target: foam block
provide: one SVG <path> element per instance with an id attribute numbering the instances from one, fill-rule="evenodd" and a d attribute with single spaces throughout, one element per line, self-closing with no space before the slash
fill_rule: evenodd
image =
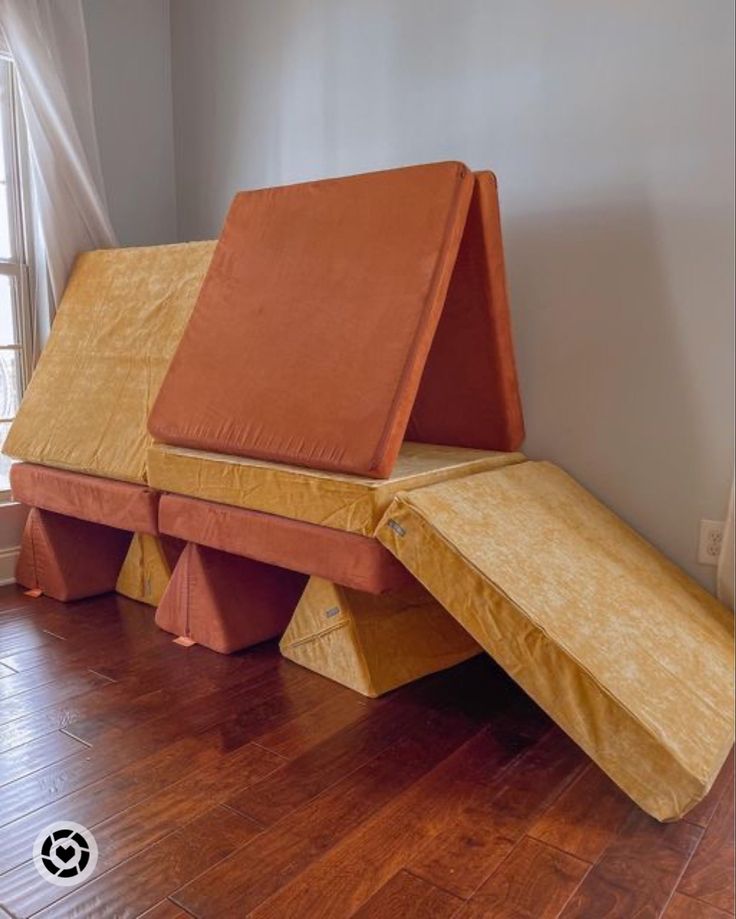
<path id="1" fill-rule="evenodd" d="M 116 592 L 132 599 L 155 607 L 159 605 L 170 579 L 174 567 L 184 547 L 184 543 L 169 537 L 153 536 L 146 533 L 136 533 L 133 537 L 115 585 Z"/>
<path id="2" fill-rule="evenodd" d="M 77 259 L 55 319 L 53 329 L 3 447 L 4 453 L 24 461 L 130 482 L 145 483 L 145 457 L 151 440 L 146 427 L 147 418 L 161 381 L 190 314 L 214 249 L 214 243 L 203 242 L 165 246 L 103 250 L 81 254 Z"/>
<path id="3" fill-rule="evenodd" d="M 150 449 L 148 456 L 149 481 L 159 490 L 267 513 L 362 535 L 370 536 L 392 498 L 397 492 L 425 486 L 443 480 L 523 461 L 525 457 L 519 453 L 502 453 L 407 442 L 402 447 L 391 475 L 384 480 L 326 472 L 250 459 L 157 444 Z"/>
<path id="4" fill-rule="evenodd" d="M 26 463 L 15 463 L 10 468 L 10 480 L 13 498 L 21 503 L 79 519 L 136 532 L 154 534 L 158 533 L 158 507 L 159 495 L 148 487 Z"/>
<path id="5" fill-rule="evenodd" d="M 63 602 L 91 597 L 114 590 L 119 572 L 131 540 L 131 534 L 122 530 L 31 507 L 25 525 L 15 575 L 18 583 L 27 588 L 40 590 L 52 598 Z"/>
<path id="6" fill-rule="evenodd" d="M 707 793 L 734 741 L 733 615 L 557 467 L 547 463 L 528 462 L 402 494 L 394 499 L 377 531 L 377 536 L 474 638 L 640 807 L 661 821 L 681 817 Z"/>
<path id="7" fill-rule="evenodd" d="M 448 668 L 481 652 L 480 648 L 467 632 L 416 582 L 409 587 L 375 596 L 312 577 L 280 642 L 281 654 L 295 662 L 367 696 L 375 697 L 421 677 Z"/>
<path id="8" fill-rule="evenodd" d="M 177 563 L 156 614 L 156 623 L 160 628 L 222 653 L 230 653 L 280 635 L 288 622 L 308 578 L 301 574 L 190 543 L 185 548 Z"/>
<path id="9" fill-rule="evenodd" d="M 362 536 L 272 515 L 176 495 L 163 495 L 160 504 L 160 527 L 162 532 L 181 539 L 310 575 L 315 574 L 364 591 L 379 593 L 413 583 L 413 579 L 402 565 L 376 540 Z"/>

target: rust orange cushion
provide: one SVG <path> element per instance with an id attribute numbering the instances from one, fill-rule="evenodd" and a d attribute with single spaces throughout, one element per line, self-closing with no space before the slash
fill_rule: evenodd
<path id="1" fill-rule="evenodd" d="M 389 474 L 401 444 L 444 302 L 464 228 L 475 180 L 462 163 L 446 162 L 242 193 L 235 197 L 198 300 L 149 418 L 149 429 L 157 440 L 176 445 L 380 477 Z"/>
<path id="2" fill-rule="evenodd" d="M 158 534 L 158 493 L 144 486 L 27 463 L 15 463 L 10 470 L 11 489 L 14 499 L 24 504 L 83 520 L 133 532 L 152 534 Z"/>
<path id="3" fill-rule="evenodd" d="M 163 495 L 160 502 L 159 524 L 163 533 L 259 561 L 327 579 L 368 593 L 376 593 L 413 585 L 414 579 L 398 561 L 375 539 L 278 516 L 177 495 Z"/>
<path id="4" fill-rule="evenodd" d="M 506 283 L 496 178 L 491 172 L 476 172 L 474 190 L 461 243 L 444 306 L 428 357 L 406 434 L 407 440 L 500 451 L 515 451 L 524 440 L 524 424 L 513 347 Z"/>

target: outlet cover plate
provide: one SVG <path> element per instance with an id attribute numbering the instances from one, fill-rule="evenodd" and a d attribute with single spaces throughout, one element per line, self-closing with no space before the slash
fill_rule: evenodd
<path id="1" fill-rule="evenodd" d="M 718 563 L 723 537 L 724 527 L 724 522 L 702 519 L 700 522 L 700 534 L 698 548 L 698 562 L 705 565 L 716 566 Z"/>

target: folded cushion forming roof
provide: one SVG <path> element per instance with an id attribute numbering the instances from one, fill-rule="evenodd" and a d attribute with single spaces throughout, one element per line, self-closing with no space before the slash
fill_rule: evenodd
<path id="1" fill-rule="evenodd" d="M 201 294 L 151 413 L 149 428 L 157 440 L 168 444 L 380 478 L 390 475 L 408 426 L 417 440 L 506 451 L 519 447 L 523 431 L 508 320 L 495 183 L 489 172 L 474 176 L 462 163 L 448 162 L 241 193 L 234 199 Z"/>

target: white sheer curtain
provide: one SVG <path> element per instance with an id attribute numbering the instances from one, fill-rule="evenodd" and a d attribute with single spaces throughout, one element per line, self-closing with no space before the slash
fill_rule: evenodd
<path id="1" fill-rule="evenodd" d="M 735 550 L 734 529 L 734 486 L 732 486 L 717 572 L 717 593 L 720 600 L 730 608 L 734 610 L 734 591 L 735 569 L 734 554 Z"/>
<path id="2" fill-rule="evenodd" d="M 28 132 L 33 212 L 30 230 L 34 272 L 34 359 L 38 354 L 47 336 L 57 303 L 61 296 L 74 258 L 79 251 L 116 245 L 115 235 L 108 217 L 94 126 L 87 42 L 81 0 L 0 0 L 0 32 L 16 66 L 23 113 Z"/>

